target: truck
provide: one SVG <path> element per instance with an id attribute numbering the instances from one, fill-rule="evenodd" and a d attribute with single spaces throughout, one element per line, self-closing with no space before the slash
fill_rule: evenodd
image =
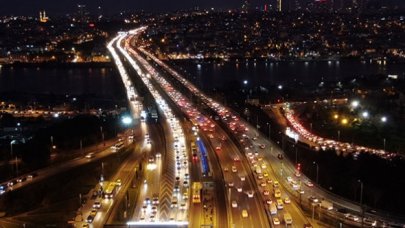
<path id="1" fill-rule="evenodd" d="M 288 213 L 284 213 L 284 221 L 286 225 L 292 225 L 292 218 L 290 214 Z"/>
<path id="2" fill-rule="evenodd" d="M 331 202 L 324 200 L 322 200 L 320 205 L 322 209 L 323 208 L 327 210 L 332 210 L 333 208 L 333 204 Z"/>

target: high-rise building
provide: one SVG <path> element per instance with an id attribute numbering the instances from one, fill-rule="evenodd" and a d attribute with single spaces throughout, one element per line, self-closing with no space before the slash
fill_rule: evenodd
<path id="1" fill-rule="evenodd" d="M 242 10 L 245 11 L 249 11 L 250 9 L 250 1 L 248 0 L 244 0 L 242 6 Z"/>
<path id="2" fill-rule="evenodd" d="M 88 22 L 88 14 L 89 14 L 87 10 L 86 9 L 86 5 L 84 5 L 78 4 L 77 7 L 77 18 L 76 16 L 77 21 L 84 23 Z"/>
<path id="3" fill-rule="evenodd" d="M 278 12 L 282 12 L 282 0 L 277 0 L 277 8 Z"/>
<path id="4" fill-rule="evenodd" d="M 41 11 L 39 13 L 39 20 L 41 23 L 45 23 L 48 22 L 49 18 L 46 14 L 45 10 Z"/>

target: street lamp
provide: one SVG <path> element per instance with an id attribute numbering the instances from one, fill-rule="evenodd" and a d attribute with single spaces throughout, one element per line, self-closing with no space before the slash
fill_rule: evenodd
<path id="1" fill-rule="evenodd" d="M 10 155 L 12 158 L 13 154 L 13 145 L 16 144 L 17 141 L 16 140 L 12 140 L 10 143 Z"/>
<path id="2" fill-rule="evenodd" d="M 271 139 L 271 124 L 267 122 L 268 130 L 269 139 Z"/>
<path id="3" fill-rule="evenodd" d="M 357 108 L 359 105 L 359 101 L 357 100 L 353 100 L 351 103 L 351 107 L 353 108 Z"/>
<path id="4" fill-rule="evenodd" d="M 383 148 L 385 152 L 386 149 L 386 138 L 384 138 L 383 141 Z"/>
<path id="5" fill-rule="evenodd" d="M 363 111 L 365 112 L 362 112 L 362 117 L 364 118 L 368 118 L 369 117 L 369 113 L 367 111 Z"/>
<path id="6" fill-rule="evenodd" d="M 121 122 L 125 125 L 129 125 L 132 124 L 133 121 L 131 117 L 129 116 L 123 116 L 121 120 L 123 121 Z"/>
<path id="7" fill-rule="evenodd" d="M 386 116 L 382 116 L 380 120 L 381 120 L 382 123 L 385 123 L 387 121 L 387 117 Z"/>
<path id="8" fill-rule="evenodd" d="M 362 214 L 362 218 L 361 227 L 363 227 L 364 218 L 364 214 L 363 199 L 363 189 L 364 185 L 363 181 L 359 180 L 358 181 L 360 184 L 360 205 Z"/>
<path id="9" fill-rule="evenodd" d="M 319 175 L 319 166 L 317 162 L 313 161 L 313 164 L 316 165 L 316 182 L 318 185 Z"/>
<path id="10" fill-rule="evenodd" d="M 103 145 L 105 145 L 104 136 L 103 128 L 104 127 L 100 126 L 100 131 L 102 139 Z"/>

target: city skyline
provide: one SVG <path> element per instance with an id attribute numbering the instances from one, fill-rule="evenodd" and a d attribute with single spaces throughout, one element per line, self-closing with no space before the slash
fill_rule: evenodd
<path id="1" fill-rule="evenodd" d="M 163 12 L 179 10 L 185 10 L 197 8 L 205 9 L 209 8 L 224 9 L 239 9 L 243 6 L 245 1 L 241 0 L 228 1 L 202 0 L 187 1 L 185 0 L 176 0 L 174 3 L 161 0 L 145 1 L 129 2 L 125 0 L 118 0 L 114 1 L 110 0 L 99 1 L 86 0 L 75 2 L 57 2 L 49 0 L 45 0 L 40 3 L 36 2 L 28 2 L 20 0 L 10 2 L 4 2 L 0 10 L 0 15 L 19 15 L 36 16 L 40 10 L 46 10 L 51 15 L 61 15 L 73 13 L 77 10 L 77 5 L 86 5 L 88 10 L 92 13 L 112 14 L 125 11 L 140 11 Z M 278 0 L 250 0 L 250 8 L 264 8 L 264 4 L 276 6 Z M 389 0 L 385 1 L 377 0 L 373 1 L 385 6 L 395 6 L 404 7 L 405 4 L 399 0 Z M 292 3 L 288 3 L 291 7 L 295 4 L 308 4 L 308 0 L 293 1 Z M 282 4 L 287 5 L 288 0 L 284 0 Z"/>

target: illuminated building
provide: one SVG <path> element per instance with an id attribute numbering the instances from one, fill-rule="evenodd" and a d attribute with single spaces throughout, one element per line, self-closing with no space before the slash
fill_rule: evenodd
<path id="1" fill-rule="evenodd" d="M 39 15 L 39 20 L 41 23 L 45 23 L 48 22 L 49 19 L 46 15 L 45 9 L 44 11 L 40 11 L 39 13 L 40 17 Z"/>

